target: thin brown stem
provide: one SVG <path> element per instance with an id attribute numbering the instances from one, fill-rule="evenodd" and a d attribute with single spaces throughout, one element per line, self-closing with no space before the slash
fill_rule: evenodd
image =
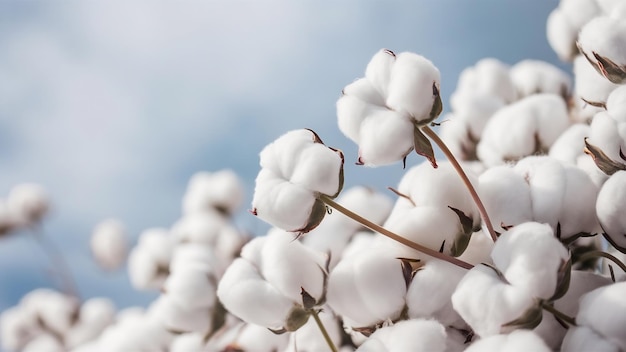
<path id="1" fill-rule="evenodd" d="M 555 307 L 549 304 L 543 302 L 542 307 L 543 309 L 549 312 L 559 319 L 571 326 L 577 326 L 576 322 L 574 318 L 569 316 L 555 308 Z"/>
<path id="2" fill-rule="evenodd" d="M 440 252 L 436 251 L 414 242 L 392 232 L 387 229 L 368 220 L 337 203 L 329 197 L 325 195 L 320 195 L 320 199 L 329 206 L 333 208 L 368 228 L 372 230 L 388 237 L 400 243 L 425 254 L 458 266 L 465 269 L 469 269 L 474 268 L 472 264 L 466 262 Z"/>
<path id="3" fill-rule="evenodd" d="M 462 179 L 475 203 L 491 237 L 495 243 L 497 240 L 497 236 L 490 219 L 482 202 L 478 194 L 461 166 L 456 158 L 447 146 L 431 128 L 427 126 L 420 127 L 425 134 L 435 142 L 442 151 Z"/>
<path id="4" fill-rule="evenodd" d="M 603 257 L 612 261 L 613 262 L 618 266 L 626 273 L 626 265 L 617 258 L 614 256 L 608 253 L 601 251 L 591 251 L 584 254 L 579 258 L 579 262 L 582 262 L 588 259 L 600 257 Z"/>
<path id="5" fill-rule="evenodd" d="M 324 325 L 319 317 L 319 314 L 317 310 L 313 309 L 311 309 L 311 314 L 313 317 L 325 340 L 329 347 L 332 352 L 336 352 L 338 351 L 332 340 L 329 335 Z"/>
<path id="6" fill-rule="evenodd" d="M 78 299 L 80 299 L 75 281 L 62 254 L 51 240 L 47 239 L 39 227 L 32 227 L 31 230 L 33 236 L 42 249 L 48 256 L 56 272 L 61 278 L 63 290 L 65 293 Z"/>

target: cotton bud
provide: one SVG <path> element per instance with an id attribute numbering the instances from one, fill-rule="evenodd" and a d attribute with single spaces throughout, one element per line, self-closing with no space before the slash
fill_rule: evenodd
<path id="1" fill-rule="evenodd" d="M 382 328 L 373 333 L 367 341 L 356 350 L 360 352 L 399 351 L 421 351 L 442 352 L 446 351 L 446 332 L 444 327 L 436 321 L 432 320 L 423 320 L 419 319 L 398 322 L 394 325 Z"/>
<path id="2" fill-rule="evenodd" d="M 424 163 L 409 170 L 402 179 L 397 190 L 399 198 L 384 226 L 391 231 L 434 250 L 442 250 L 447 254 L 458 256 L 463 253 L 475 228 L 479 228 L 480 218 L 478 210 L 464 184 L 450 163 L 446 162 L 440 164 L 439 168 L 435 169 Z M 380 240 L 395 247 L 400 251 L 393 251 L 398 256 L 417 256 L 416 252 L 389 240 L 385 238 Z M 476 178 L 469 173 L 470 182 L 477 184 Z"/>
<path id="3" fill-rule="evenodd" d="M 552 11 L 548 17 L 546 26 L 547 32 L 547 38 L 550 45 L 562 61 L 572 61 L 578 53 L 576 42 L 580 29 L 590 20 L 599 15 L 601 11 L 595 0 L 565 0 L 560 2 L 558 7 Z"/>
<path id="4" fill-rule="evenodd" d="M 598 168 L 606 175 L 611 175 L 617 171 L 622 170 L 626 170 L 626 160 L 623 153 L 626 145 L 626 123 L 617 121 L 610 116 L 608 112 L 601 112 L 596 114 L 592 122 L 589 138 L 585 139 L 585 153 L 591 156 Z"/>
<path id="5" fill-rule="evenodd" d="M 463 322 L 452 306 L 451 297 L 457 285 L 466 272 L 465 270 L 443 261 L 435 260 L 428 262 L 414 271 L 406 296 L 406 302 L 408 309 L 408 316 L 411 318 L 427 318 L 434 319 L 446 326 L 453 326 L 461 328 L 465 327 Z"/>
<path id="6" fill-rule="evenodd" d="M 328 286 L 328 303 L 335 312 L 343 317 L 345 325 L 355 328 L 370 328 L 387 320 L 397 319 L 402 311 L 405 304 L 405 299 L 407 284 L 403 273 L 401 261 L 380 248 L 372 247 L 344 257 L 330 274 Z"/>
<path id="7" fill-rule="evenodd" d="M 605 238 L 617 249 L 622 253 L 626 253 L 626 217 L 624 216 L 626 209 L 626 204 L 624 200 L 626 196 L 626 171 L 618 171 L 607 180 L 599 191 L 596 204 L 596 210 L 599 222 L 605 234 Z"/>
<path id="8" fill-rule="evenodd" d="M 346 136 L 359 145 L 359 153 L 358 164 L 373 166 L 389 164 L 404 159 L 414 148 L 418 154 L 426 155 L 434 164 L 434 154 L 425 150 L 424 145 L 431 146 L 426 137 L 419 131 L 419 127 L 426 125 L 438 117 L 442 109 L 439 87 L 440 75 L 438 69 L 427 59 L 414 53 L 404 52 L 397 55 L 391 51 L 383 49 L 376 53 L 366 68 L 365 77 L 350 84 L 343 89 L 341 98 L 337 102 L 337 112 L 339 128 Z"/>
<path id="9" fill-rule="evenodd" d="M 307 323 L 298 330 L 291 334 L 288 345 L 284 352 L 311 351 L 323 351 L 328 349 L 328 345 L 325 339 L 316 323 L 312 318 Z M 340 346 L 342 335 L 341 332 L 342 327 L 339 324 L 336 317 L 330 312 L 326 310 L 322 310 L 319 314 L 320 320 L 329 334 L 331 340 L 335 346 Z"/>
<path id="10" fill-rule="evenodd" d="M 579 327 L 587 327 L 597 333 L 602 339 L 607 341 L 616 346 L 621 350 L 626 350 L 626 334 L 624 334 L 624 328 L 626 325 L 626 304 L 623 299 L 626 294 L 626 282 L 621 282 L 601 287 L 592 291 L 583 296 L 580 301 L 580 307 L 576 319 L 577 323 Z"/>
<path id="11" fill-rule="evenodd" d="M 244 199 L 243 188 L 240 178 L 231 170 L 223 170 L 212 173 L 208 172 L 199 172 L 193 175 L 188 184 L 186 192 L 183 198 L 183 213 L 185 214 L 208 211 L 217 211 L 225 215 L 231 215 L 238 209 Z"/>
<path id="12" fill-rule="evenodd" d="M 254 238 L 242 249 L 241 258 L 236 258 L 226 271 L 219 283 L 217 294 L 224 307 L 233 314 L 245 321 L 277 330 L 295 331 L 307 322 L 309 315 L 307 310 L 311 308 L 308 303 L 315 305 L 322 303 L 325 293 L 326 275 L 324 271 L 324 259 L 322 255 L 293 240 L 282 231 L 274 229 L 267 236 Z M 304 298 L 310 298 L 311 302 Z"/>
<path id="13" fill-rule="evenodd" d="M 495 335 L 483 338 L 471 344 L 464 352 L 501 352 L 499 351 L 516 352 L 532 351 L 541 352 L 548 352 L 553 351 L 544 342 L 540 337 L 531 331 L 527 330 L 517 330 L 505 335 Z"/>
<path id="14" fill-rule="evenodd" d="M 7 205 L 23 225 L 34 225 L 38 223 L 49 210 L 50 206 L 47 194 L 42 186 L 36 184 L 25 183 L 16 186 L 12 188 L 7 197 Z"/>
<path id="15" fill-rule="evenodd" d="M 260 218 L 277 227 L 290 232 L 306 233 L 318 226 L 326 213 L 325 204 L 320 200 L 320 196 L 335 198 L 340 192 L 343 186 L 343 156 L 342 152 L 325 146 L 316 134 L 310 130 L 303 129 L 288 132 L 264 148 L 260 154 L 260 160 L 261 170 L 256 179 L 256 185 L 252 204 L 253 208 L 252 212 Z"/>
<path id="16" fill-rule="evenodd" d="M 132 284 L 135 288 L 143 290 L 148 289 L 159 289 L 169 274 L 169 266 L 172 252 L 173 242 L 167 230 L 158 228 L 155 228 L 146 230 L 140 235 L 138 244 L 131 252 L 128 259 L 128 264 L 129 276 Z"/>
<path id="17" fill-rule="evenodd" d="M 566 73 L 557 67 L 544 61 L 534 60 L 523 60 L 514 65 L 510 71 L 511 78 L 516 88 L 519 98 L 541 93 L 549 93 L 562 96 L 565 100 L 569 98 L 571 91 L 571 79 Z"/>
<path id="18" fill-rule="evenodd" d="M 90 243 L 91 251 L 99 265 L 103 268 L 109 270 L 113 270 L 119 268 L 124 262 L 128 252 L 127 235 L 124 227 L 118 220 L 109 219 L 98 224 L 93 231 Z"/>
<path id="19" fill-rule="evenodd" d="M 582 28 L 578 38 L 578 46 L 580 51 L 600 74 L 613 83 L 620 84 L 626 83 L 626 21 L 606 16 L 599 16 L 590 21 Z"/>
<path id="20" fill-rule="evenodd" d="M 477 147 L 478 158 L 488 166 L 499 165 L 509 161 L 516 161 L 525 156 L 546 152 L 559 136 L 569 125 L 569 119 L 566 104 L 562 98 L 553 94 L 537 94 L 525 98 L 500 110 L 494 114 L 485 127 L 482 138 Z"/>
<path id="21" fill-rule="evenodd" d="M 454 111 L 462 111 L 468 96 L 476 97 L 485 100 L 496 100 L 490 104 L 498 104 L 505 105 L 511 103 L 517 99 L 515 87 L 511 79 L 509 72 L 510 67 L 496 59 L 492 58 L 486 58 L 479 61 L 473 66 L 465 69 L 460 75 L 458 81 L 456 90 L 451 97 L 451 105 Z"/>

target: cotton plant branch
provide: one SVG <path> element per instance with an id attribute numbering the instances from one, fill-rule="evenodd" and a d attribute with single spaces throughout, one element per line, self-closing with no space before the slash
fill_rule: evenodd
<path id="1" fill-rule="evenodd" d="M 495 231 L 485 208 L 478 194 L 458 161 L 444 142 L 429 126 L 424 126 L 420 128 L 424 133 L 436 143 L 453 166 L 463 181 L 471 195 L 478 209 L 492 240 L 496 242 L 498 237 Z"/>
<path id="2" fill-rule="evenodd" d="M 427 255 L 450 263 L 465 269 L 469 269 L 473 268 L 473 265 L 469 263 L 431 249 L 417 243 L 411 241 L 385 228 L 370 221 L 342 206 L 326 195 L 320 195 L 320 200 L 330 207 L 335 209 L 345 215 L 373 231 L 377 232 L 389 238 Z"/>
<path id="3" fill-rule="evenodd" d="M 61 279 L 61 285 L 66 293 L 78 299 L 80 298 L 74 278 L 62 254 L 52 241 L 48 240 L 41 229 L 38 227 L 33 226 L 31 229 L 31 233 L 33 237 L 42 250 L 46 253 L 54 269 Z"/>
<path id="4" fill-rule="evenodd" d="M 315 310 L 316 309 L 311 309 L 311 314 L 313 317 L 326 342 L 332 352 L 337 352 L 338 350 L 336 346 L 334 344 L 323 323 L 319 317 L 319 311 Z"/>
<path id="5" fill-rule="evenodd" d="M 626 273 L 626 265 L 622 262 L 616 257 L 608 253 L 601 251 L 591 251 L 582 255 L 579 259 L 579 261 L 583 262 L 583 261 L 594 258 L 602 257 L 612 261 Z"/>

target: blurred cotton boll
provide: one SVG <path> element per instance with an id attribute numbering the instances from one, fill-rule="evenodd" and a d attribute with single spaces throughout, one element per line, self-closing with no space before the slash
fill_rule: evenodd
<path id="1" fill-rule="evenodd" d="M 445 352 L 447 349 L 445 328 L 438 322 L 434 320 L 413 320 L 401 321 L 391 326 L 383 327 L 372 334 L 369 339 L 356 350 L 362 352 L 379 352 L 383 351 L 387 352 L 400 351 L 418 351 Z"/>
<path id="2" fill-rule="evenodd" d="M 231 170 L 223 170 L 215 172 L 199 172 L 193 175 L 188 184 L 186 192 L 183 198 L 183 214 L 208 211 L 217 211 L 225 215 L 232 215 L 240 206 L 244 197 L 243 190 L 243 186 L 239 177 Z"/>
<path id="3" fill-rule="evenodd" d="M 626 171 L 618 171 L 609 178 L 602 187 L 597 198 L 596 208 L 598 219 L 605 233 L 605 238 L 617 249 L 622 253 L 626 253 L 626 236 L 623 235 L 626 233 L 626 218 L 624 215 L 626 205 L 623 198 L 626 197 Z"/>
<path id="4" fill-rule="evenodd" d="M 140 235 L 138 245 L 131 250 L 128 260 L 128 269 L 131 282 L 135 288 L 143 290 L 152 289 L 159 289 L 169 274 L 169 268 L 174 242 L 167 230 L 159 228 L 154 228 L 143 231 Z"/>
<path id="5" fill-rule="evenodd" d="M 7 206 L 10 208 L 21 224 L 30 226 L 37 225 L 48 212 L 50 208 L 50 204 L 47 193 L 43 187 L 37 184 L 27 183 L 14 186 L 10 191 L 7 197 Z"/>
<path id="6" fill-rule="evenodd" d="M 99 265 L 106 270 L 114 270 L 120 268 L 124 263 L 126 259 L 128 251 L 127 233 L 122 223 L 117 220 L 109 219 L 98 224 L 93 231 L 90 243 L 91 251 Z"/>
<path id="7" fill-rule="evenodd" d="M 596 0 L 561 0 L 558 7 L 551 12 L 547 20 L 547 39 L 552 48 L 562 61 L 572 61 L 578 53 L 576 42 L 580 30 L 585 24 L 596 16 L 601 14 L 601 9 Z"/>
<path id="8" fill-rule="evenodd" d="M 548 352 L 552 351 L 537 334 L 527 330 L 517 330 L 505 335 L 495 335 L 483 338 L 471 344 L 465 351 L 468 352 L 501 352 L 499 351 L 516 352 L 532 351 L 541 352 Z"/>

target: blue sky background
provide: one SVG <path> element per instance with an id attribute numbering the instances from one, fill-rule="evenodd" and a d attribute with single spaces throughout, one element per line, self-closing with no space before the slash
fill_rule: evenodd
<path id="1" fill-rule="evenodd" d="M 526 58 L 542 59 L 563 66 L 548 45 L 545 35 L 546 18 L 559 1 L 446 0 L 434 1 L 222 1 L 49 1 L 0 1 L 0 198 L 5 197 L 13 185 L 26 181 L 40 183 L 49 191 L 54 208 L 44 225 L 44 232 L 65 254 L 84 297 L 111 296 L 119 307 L 148 303 L 154 295 L 134 292 L 124 271 L 104 274 L 92 261 L 88 245 L 92 228 L 101 220 L 114 216 L 126 224 L 133 241 L 144 228 L 170 226 L 180 215 L 181 199 L 190 176 L 197 171 L 232 168 L 245 182 L 248 201 L 237 218 L 240 228 L 261 234 L 267 227 L 246 212 L 258 169 L 258 153 L 263 146 L 288 130 L 306 127 L 316 130 L 327 144 L 342 149 L 346 156 L 346 186 L 365 184 L 381 188 L 397 183 L 403 172 L 400 164 L 374 169 L 353 166 L 358 148 L 340 133 L 336 126 L 335 103 L 343 87 L 363 75 L 367 62 L 379 48 L 417 52 L 432 60 L 441 71 L 444 102 L 448 100 L 461 70 L 484 57 L 495 57 L 510 64 Z M 0 239 L 0 311 L 17 302 L 25 293 L 37 287 L 54 285 L 47 272 L 48 261 L 26 232 Z M 408 168 L 423 161 L 413 154 L 408 160 Z"/>

